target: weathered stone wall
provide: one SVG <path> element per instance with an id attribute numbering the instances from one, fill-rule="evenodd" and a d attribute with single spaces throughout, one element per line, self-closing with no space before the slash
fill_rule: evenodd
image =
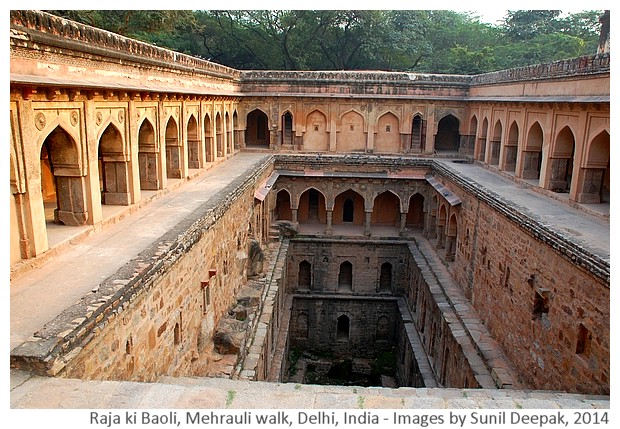
<path id="1" fill-rule="evenodd" d="M 379 351 L 389 351 L 396 342 L 398 310 L 395 298 L 377 298 L 344 296 L 296 295 L 293 300 L 293 307 L 291 311 L 291 322 L 289 330 L 289 349 L 296 348 L 337 356 L 373 358 Z M 344 316 L 348 318 L 348 332 L 346 336 L 339 333 L 338 324 L 338 319 Z"/>
<path id="2" fill-rule="evenodd" d="M 609 394 L 610 343 L 610 311 L 609 266 L 602 257 L 590 253 L 573 242 L 524 216 L 520 207 L 513 207 L 500 201 L 484 190 L 460 179 L 457 175 L 441 169 L 442 181 L 462 199 L 456 258 L 451 270 L 455 279 L 470 299 L 481 319 L 515 366 L 524 383 L 537 389 Z"/>
<path id="3" fill-rule="evenodd" d="M 289 282 L 289 293 L 340 293 L 366 295 L 370 295 L 383 293 L 392 294 L 402 291 L 406 282 L 405 245 L 401 243 L 383 243 L 375 241 L 362 242 L 335 240 L 294 239 L 291 243 L 287 269 Z M 339 285 L 339 276 L 341 264 L 349 261 L 352 266 L 351 288 Z M 310 263 L 310 284 L 302 284 L 299 277 L 300 271 L 300 264 L 304 261 Z M 390 284 L 381 288 L 381 268 L 382 264 L 389 264 L 390 272 Z"/>
<path id="4" fill-rule="evenodd" d="M 272 163 L 264 159 L 174 228 L 166 233 L 155 243 L 101 284 L 99 289 L 84 297 L 81 302 L 66 310 L 40 332 L 38 341 L 24 344 L 13 351 L 12 364 L 18 367 L 25 367 L 52 375 L 90 379 L 113 379 L 151 381 L 162 375 L 205 375 L 213 358 L 211 338 L 214 326 L 235 301 L 235 294 L 246 281 L 249 239 L 264 240 L 262 234 L 263 212 L 268 213 L 269 209 L 255 203 L 254 190 L 271 172 Z"/>

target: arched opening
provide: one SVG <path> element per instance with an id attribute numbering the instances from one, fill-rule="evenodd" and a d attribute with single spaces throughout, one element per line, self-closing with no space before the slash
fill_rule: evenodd
<path id="1" fill-rule="evenodd" d="M 350 291 L 353 289 L 352 264 L 348 261 L 344 261 L 346 262 L 341 263 L 339 270 L 338 281 L 338 291 Z"/>
<path id="2" fill-rule="evenodd" d="M 298 218 L 299 222 L 316 223 L 326 223 L 327 221 L 325 197 L 321 192 L 313 188 L 310 188 L 303 192 L 300 198 L 298 209 Z"/>
<path id="3" fill-rule="evenodd" d="M 340 120 L 340 131 L 337 136 L 337 152 L 364 152 L 366 148 L 366 136 L 364 130 L 364 119 L 362 115 L 354 111 L 348 111 Z"/>
<path id="4" fill-rule="evenodd" d="M 276 204 L 274 212 L 275 212 L 274 220 L 283 220 L 292 221 L 291 199 L 288 191 L 284 189 L 277 192 L 276 199 Z"/>
<path id="5" fill-rule="evenodd" d="M 168 178 L 182 178 L 182 148 L 180 144 L 178 128 L 177 124 L 174 118 L 170 117 L 166 126 L 165 136 L 166 156 L 166 170 Z"/>
<path id="6" fill-rule="evenodd" d="M 490 146 L 491 152 L 489 162 L 490 165 L 498 165 L 499 163 L 500 152 L 502 135 L 502 123 L 498 120 L 495 125 L 494 130 L 491 141 L 491 148 Z"/>
<path id="7" fill-rule="evenodd" d="M 41 173 L 41 189 L 46 220 L 58 224 L 75 226 L 85 224 L 88 219 L 88 214 L 85 195 L 85 178 L 82 174 L 79 162 L 79 155 L 75 141 L 66 131 L 59 126 L 50 133 L 42 144 L 40 155 Z"/>
<path id="8" fill-rule="evenodd" d="M 459 125 L 459 121 L 454 115 L 447 115 L 440 120 L 437 127 L 437 133 L 435 137 L 435 151 L 458 152 L 460 143 Z"/>
<path id="9" fill-rule="evenodd" d="M 221 157 L 225 156 L 224 150 L 223 131 L 222 119 L 220 113 L 218 112 L 215 119 L 216 131 L 216 143 L 217 157 Z"/>
<path id="10" fill-rule="evenodd" d="M 326 116 L 321 112 L 317 110 L 313 110 L 306 118 L 306 130 L 303 137 L 303 146 L 306 151 L 329 151 L 329 134 L 327 131 L 327 123 Z"/>
<path id="11" fill-rule="evenodd" d="M 476 160 L 484 162 L 486 153 L 486 144 L 489 126 L 488 119 L 484 118 L 478 140 Z"/>
<path id="12" fill-rule="evenodd" d="M 551 153 L 549 166 L 550 170 L 550 176 L 548 188 L 554 192 L 563 193 L 570 191 L 571 185 L 574 162 L 575 138 L 570 128 L 566 125 L 558 134 L 556 138 L 552 153 Z"/>
<path id="13" fill-rule="evenodd" d="M 240 138 L 240 134 L 237 111 L 235 110 L 232 117 L 232 126 L 234 145 L 233 145 L 235 150 L 238 150 L 240 146 L 239 144 Z"/>
<path id="14" fill-rule="evenodd" d="M 408 211 L 406 219 L 406 226 L 411 228 L 422 229 L 424 226 L 424 198 L 421 194 L 417 193 L 410 198 Z"/>
<path id="15" fill-rule="evenodd" d="M 188 158 L 188 167 L 194 169 L 198 169 L 202 167 L 201 157 L 202 157 L 201 147 L 201 143 L 198 130 L 198 123 L 194 115 L 191 115 L 188 122 L 187 129 Z"/>
<path id="16" fill-rule="evenodd" d="M 460 149 L 463 154 L 471 156 L 474 156 L 476 141 L 476 136 L 478 124 L 478 120 L 475 114 L 470 120 L 469 126 L 469 130 L 466 138 L 461 140 L 462 145 Z"/>
<path id="17" fill-rule="evenodd" d="M 515 172 L 516 168 L 516 164 L 518 148 L 519 132 L 518 126 L 516 122 L 517 121 L 513 121 L 509 129 L 508 138 L 505 145 L 504 154 L 504 163 L 503 170 L 510 172 Z"/>
<path id="18" fill-rule="evenodd" d="M 141 124 L 138 135 L 138 158 L 140 181 L 140 188 L 143 190 L 155 190 L 160 189 L 160 181 L 159 177 L 160 173 L 160 166 L 159 149 L 155 135 L 154 127 L 147 118 Z"/>
<path id="19" fill-rule="evenodd" d="M 444 248 L 445 244 L 445 227 L 447 219 L 447 210 L 445 204 L 441 204 L 439 208 L 437 220 L 437 237 L 436 248 Z"/>
<path id="20" fill-rule="evenodd" d="M 377 125 L 374 151 L 377 153 L 397 153 L 401 151 L 400 147 L 400 143 L 399 120 L 393 113 L 387 112 L 379 118 Z"/>
<path id="21" fill-rule="evenodd" d="M 337 320 L 337 328 L 336 339 L 345 341 L 349 339 L 350 326 L 350 322 L 349 317 L 345 315 L 341 315 Z"/>
<path id="22" fill-rule="evenodd" d="M 129 190 L 128 160 L 125 154 L 123 140 L 120 132 L 114 125 L 109 124 L 99 139 L 98 154 L 99 178 L 101 197 L 101 203 L 108 205 L 130 205 Z"/>
<path id="23" fill-rule="evenodd" d="M 306 290 L 311 288 L 311 263 L 305 260 L 300 262 L 299 266 L 298 275 L 298 288 Z"/>
<path id="24" fill-rule="evenodd" d="M 376 197 L 373 204 L 373 210 L 371 216 L 371 225 L 379 225 L 400 226 L 400 198 L 390 191 L 385 191 Z"/>
<path id="25" fill-rule="evenodd" d="M 533 179 L 538 180 L 540 177 L 540 170 L 542 162 L 543 130 L 539 123 L 535 122 L 531 127 L 527 135 L 526 142 L 523 153 L 523 157 L 522 178 L 527 179 Z"/>
<path id="26" fill-rule="evenodd" d="M 293 145 L 293 117 L 291 113 L 287 111 L 282 117 L 282 124 L 281 145 Z"/>
<path id="27" fill-rule="evenodd" d="M 336 196 L 334 203 L 333 216 L 333 224 L 346 223 L 351 223 L 355 225 L 363 225 L 364 221 L 364 200 L 362 196 L 353 190 L 348 190 Z"/>
<path id="28" fill-rule="evenodd" d="M 421 115 L 417 114 L 413 117 L 412 124 L 412 130 L 410 146 L 411 151 L 416 152 L 421 152 L 424 150 L 426 137 L 426 121 L 423 120 Z"/>
<path id="29" fill-rule="evenodd" d="M 224 117 L 225 121 L 226 137 L 226 154 L 230 154 L 234 153 L 233 146 L 233 133 L 232 122 L 230 116 L 228 112 L 226 112 Z"/>
<path id="30" fill-rule="evenodd" d="M 606 131 L 602 131 L 590 143 L 584 168 L 581 174 L 580 186 L 581 192 L 578 196 L 578 201 L 582 203 L 609 203 L 610 199 L 610 134 Z"/>
<path id="31" fill-rule="evenodd" d="M 247 127 L 245 137 L 246 146 L 257 146 L 265 148 L 269 148 L 269 140 L 268 119 L 266 114 L 258 109 L 256 109 L 247 114 Z"/>
<path id="32" fill-rule="evenodd" d="M 454 212 L 450 217 L 446 234 L 446 261 L 453 261 L 455 260 L 458 229 L 458 224 L 457 217 Z"/>
<path id="33" fill-rule="evenodd" d="M 378 318 L 377 323 L 376 340 L 388 340 L 389 336 L 389 320 L 387 316 L 383 315 Z"/>
<path id="34" fill-rule="evenodd" d="M 209 115 L 207 113 L 204 118 L 203 124 L 205 139 L 205 146 L 206 162 L 212 162 L 215 160 L 213 154 L 214 153 L 213 148 L 213 133 L 211 120 Z"/>
<path id="35" fill-rule="evenodd" d="M 381 265 L 380 271 L 379 286 L 379 292 L 391 292 L 392 288 L 392 272 L 393 266 L 388 262 L 386 262 Z"/>

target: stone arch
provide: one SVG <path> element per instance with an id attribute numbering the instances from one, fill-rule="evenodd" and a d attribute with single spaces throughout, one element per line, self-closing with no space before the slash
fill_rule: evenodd
<path id="1" fill-rule="evenodd" d="M 487 137 L 489 129 L 489 120 L 485 117 L 482 122 L 481 127 L 480 133 L 478 139 L 478 143 L 476 151 L 476 160 L 484 162 L 485 158 L 486 150 L 486 145 Z"/>
<path id="2" fill-rule="evenodd" d="M 306 116 L 306 130 L 303 137 L 303 142 L 304 150 L 311 151 L 329 151 L 329 135 L 327 127 L 327 118 L 325 114 L 316 108 Z"/>
<path id="3" fill-rule="evenodd" d="M 363 196 L 353 190 L 349 189 L 337 195 L 334 201 L 333 218 L 333 224 L 350 223 L 357 225 L 363 225 L 364 221 L 365 203 Z"/>
<path id="4" fill-rule="evenodd" d="M 129 182 L 129 160 L 125 150 L 125 145 L 122 133 L 118 129 L 114 124 L 109 123 L 99 138 L 98 153 L 98 164 L 101 199 L 102 204 L 111 205 L 130 205 Z"/>
<path id="5" fill-rule="evenodd" d="M 376 136 L 374 150 L 377 153 L 397 153 L 401 151 L 400 144 L 400 129 L 399 120 L 397 116 L 391 112 L 388 111 L 379 118 L 377 123 Z"/>
<path id="6" fill-rule="evenodd" d="M 199 132 L 198 122 L 195 116 L 192 114 L 189 118 L 186 130 L 187 135 L 188 157 L 188 167 L 194 169 L 198 169 L 202 167 L 202 157 L 203 153 L 201 149 L 201 142 Z"/>
<path id="7" fill-rule="evenodd" d="M 286 110 L 281 117 L 281 145 L 293 145 L 294 129 L 294 125 L 293 116 L 290 111 Z"/>
<path id="8" fill-rule="evenodd" d="M 478 120 L 476 114 L 473 114 L 471 118 L 469 128 L 469 134 L 475 136 L 477 133 L 478 124 Z"/>
<path id="9" fill-rule="evenodd" d="M 443 248 L 445 244 L 445 229 L 447 218 L 447 212 L 446 204 L 441 203 L 438 210 L 437 215 L 437 237 L 436 248 Z"/>
<path id="10" fill-rule="evenodd" d="M 373 202 L 373 210 L 371 216 L 371 225 L 381 225 L 400 226 L 400 198 L 394 193 L 388 190 L 383 192 L 376 196 Z"/>
<path id="11" fill-rule="evenodd" d="M 280 189 L 276 195 L 276 203 L 274 211 L 274 220 L 283 220 L 292 221 L 291 199 L 290 194 L 286 189 Z"/>
<path id="12" fill-rule="evenodd" d="M 389 324 L 389 319 L 386 315 L 382 315 L 377 319 L 376 340 L 387 340 L 389 337 L 389 331 L 390 333 Z"/>
<path id="13" fill-rule="evenodd" d="M 183 160 L 181 143 L 179 137 L 179 131 L 177 123 L 174 117 L 171 116 L 168 120 L 165 130 L 166 167 L 166 173 L 168 178 L 182 178 Z"/>
<path id="14" fill-rule="evenodd" d="M 378 292 L 392 292 L 393 271 L 393 267 L 391 263 L 385 261 L 380 268 L 379 279 Z"/>
<path id="15" fill-rule="evenodd" d="M 458 229 L 458 221 L 456 213 L 452 213 L 450 216 L 446 232 L 446 261 L 454 261 L 456 253 Z"/>
<path id="16" fill-rule="evenodd" d="M 437 127 L 437 133 L 435 137 L 435 151 L 458 152 L 460 144 L 460 138 L 459 129 L 460 123 L 458 118 L 451 114 L 448 114 L 439 120 Z"/>
<path id="17" fill-rule="evenodd" d="M 305 290 L 311 289 L 312 281 L 312 268 L 311 263 L 306 260 L 304 260 L 299 263 L 298 274 L 298 288 Z"/>
<path id="18" fill-rule="evenodd" d="M 322 192 L 313 187 L 310 187 L 303 192 L 299 197 L 298 210 L 298 218 L 299 222 L 318 223 L 327 223 L 326 204 L 326 199 Z"/>
<path id="19" fill-rule="evenodd" d="M 364 152 L 366 148 L 366 134 L 364 130 L 364 116 L 355 110 L 350 110 L 341 116 L 339 121 L 340 125 L 337 137 L 336 148 L 337 152 Z"/>
<path id="20" fill-rule="evenodd" d="M 258 147 L 268 148 L 270 143 L 268 121 L 268 117 L 266 113 L 259 109 L 255 109 L 248 113 L 246 122 L 247 124 L 245 139 L 246 145 Z"/>
<path id="21" fill-rule="evenodd" d="M 570 192 L 574 164 L 575 142 L 575 138 L 573 132 L 569 126 L 564 126 L 556 136 L 550 156 L 550 161 L 548 165 L 550 178 L 547 188 L 555 192 Z"/>
<path id="22" fill-rule="evenodd" d="M 47 135 L 41 146 L 40 155 L 42 200 L 46 214 L 45 218 L 59 224 L 76 226 L 86 224 L 88 216 L 86 197 L 86 178 L 81 171 L 79 150 L 75 140 L 62 126 L 58 125 Z"/>
<path id="23" fill-rule="evenodd" d="M 226 154 L 230 154 L 234 153 L 233 144 L 233 132 L 231 116 L 227 110 L 224 115 L 225 127 L 225 132 Z"/>
<path id="24" fill-rule="evenodd" d="M 410 150 L 417 152 L 421 152 L 425 149 L 426 131 L 426 120 L 424 120 L 421 114 L 417 113 L 412 117 L 412 126 L 410 146 Z"/>
<path id="25" fill-rule="evenodd" d="M 580 191 L 577 200 L 582 203 L 608 203 L 610 196 L 610 136 L 607 130 L 603 130 L 590 141 L 587 147 L 587 154 L 584 165 L 580 174 Z"/>
<path id="26" fill-rule="evenodd" d="M 503 130 L 502 121 L 498 119 L 495 124 L 493 132 L 490 143 L 490 154 L 489 165 L 498 165 L 499 163 L 501 144 Z"/>
<path id="27" fill-rule="evenodd" d="M 213 133 L 211 120 L 210 116 L 207 112 L 204 117 L 203 123 L 203 127 L 205 139 L 204 145 L 205 147 L 205 158 L 207 162 L 214 162 L 213 139 Z"/>
<path id="28" fill-rule="evenodd" d="M 540 170 L 542 162 L 542 150 L 544 135 L 543 130 L 539 122 L 535 121 L 530 127 L 527 133 L 523 153 L 522 152 L 523 160 L 522 172 L 521 176 L 525 179 L 533 179 L 538 180 L 540 177 Z"/>
<path id="29" fill-rule="evenodd" d="M 149 119 L 144 119 L 140 125 L 138 133 L 138 159 L 140 182 L 140 188 L 143 190 L 155 190 L 160 189 L 161 184 L 160 179 L 160 157 L 158 143 L 157 144 L 155 129 Z"/>
<path id="30" fill-rule="evenodd" d="M 337 322 L 336 339 L 342 341 L 348 341 L 350 333 L 350 318 L 346 315 L 342 315 L 338 317 Z"/>
<path id="31" fill-rule="evenodd" d="M 510 172 L 515 172 L 516 168 L 516 164 L 518 148 L 519 134 L 519 128 L 517 122 L 513 121 L 510 126 L 504 148 L 504 161 L 503 170 Z"/>
<path id="32" fill-rule="evenodd" d="M 406 220 L 406 226 L 411 228 L 422 229 L 424 226 L 424 196 L 419 193 L 416 193 L 410 197 L 409 202 L 408 210 Z"/>
<path id="33" fill-rule="evenodd" d="M 240 139 L 239 132 L 240 134 L 239 127 L 238 114 L 236 109 L 235 109 L 232 116 L 232 131 L 234 144 L 233 145 L 234 150 L 238 150 L 239 148 L 239 143 Z"/>
<path id="34" fill-rule="evenodd" d="M 353 264 L 349 261 L 345 261 L 340 264 L 338 278 L 338 291 L 352 291 L 353 287 Z"/>
<path id="35" fill-rule="evenodd" d="M 216 140 L 216 150 L 217 158 L 226 156 L 224 150 L 223 131 L 222 118 L 220 112 L 217 112 L 215 116 Z"/>

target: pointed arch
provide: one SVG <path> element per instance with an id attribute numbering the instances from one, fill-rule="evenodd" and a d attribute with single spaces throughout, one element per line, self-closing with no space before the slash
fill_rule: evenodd
<path id="1" fill-rule="evenodd" d="M 240 136 L 239 123 L 237 110 L 235 109 L 232 116 L 232 127 L 234 144 L 233 145 L 234 150 L 238 150 L 240 146 L 239 144 L 240 140 Z"/>
<path id="2" fill-rule="evenodd" d="M 113 123 L 110 123 L 102 133 L 99 139 L 98 150 L 98 161 L 99 179 L 101 198 L 101 203 L 108 205 L 130 205 L 129 182 L 129 167 L 128 158 L 125 153 L 125 147 L 123 135 Z"/>
<path id="3" fill-rule="evenodd" d="M 290 111 L 286 110 L 282 115 L 281 120 L 281 145 L 293 145 L 293 116 Z"/>
<path id="4" fill-rule="evenodd" d="M 327 223 L 326 204 L 326 199 L 322 192 L 312 187 L 305 190 L 299 197 L 298 210 L 298 218 L 299 222 L 320 223 Z"/>
<path id="5" fill-rule="evenodd" d="M 393 271 L 393 267 L 391 263 L 385 261 L 380 268 L 379 281 L 378 292 L 391 292 L 392 290 Z"/>
<path id="6" fill-rule="evenodd" d="M 603 130 L 590 141 L 587 147 L 587 155 L 580 174 L 579 187 L 580 191 L 577 198 L 578 202 L 585 203 L 608 203 L 610 200 L 610 136 L 607 130 Z"/>
<path id="7" fill-rule="evenodd" d="M 435 151 L 454 152 L 458 152 L 460 144 L 460 136 L 459 132 L 460 122 L 454 115 L 448 114 L 439 120 L 437 127 L 437 133 L 435 137 Z"/>
<path id="8" fill-rule="evenodd" d="M 353 291 L 353 267 L 352 263 L 348 261 L 345 261 L 340 264 L 338 278 L 338 291 Z"/>
<path id="9" fill-rule="evenodd" d="M 334 201 L 333 218 L 333 224 L 350 223 L 357 225 L 363 225 L 364 221 L 364 207 L 365 202 L 363 196 L 353 190 L 349 189 L 337 195 Z"/>
<path id="10" fill-rule="evenodd" d="M 362 114 L 352 109 L 342 115 L 339 122 L 340 124 L 337 140 L 336 147 L 337 152 L 364 152 L 366 148 L 366 134 L 364 130 L 364 118 Z"/>
<path id="11" fill-rule="evenodd" d="M 140 125 L 138 133 L 138 159 L 140 182 L 140 188 L 143 190 L 155 190 L 160 189 L 161 184 L 160 179 L 160 157 L 158 144 L 154 127 L 148 118 L 145 118 Z"/>
<path id="12" fill-rule="evenodd" d="M 216 156 L 219 158 L 225 156 L 223 131 L 222 118 L 220 112 L 217 112 L 215 116 L 216 140 Z"/>
<path id="13" fill-rule="evenodd" d="M 489 130 L 489 120 L 485 117 L 482 122 L 476 150 L 476 160 L 484 162 L 486 153 L 486 146 L 487 138 Z"/>
<path id="14" fill-rule="evenodd" d="M 276 205 L 274 211 L 274 215 L 275 220 L 285 220 L 292 221 L 291 199 L 290 194 L 286 189 L 280 189 L 276 195 Z"/>
<path id="15" fill-rule="evenodd" d="M 504 149 L 504 159 L 503 170 L 510 172 L 515 172 L 516 168 L 517 154 L 518 150 L 519 132 L 519 128 L 517 122 L 513 121 L 510 126 Z"/>
<path id="16" fill-rule="evenodd" d="M 183 160 L 181 143 L 179 137 L 179 130 L 177 122 L 174 117 L 171 116 L 168 120 L 165 130 L 166 167 L 166 173 L 168 178 L 182 178 Z"/>
<path id="17" fill-rule="evenodd" d="M 501 144 L 503 130 L 502 121 L 498 119 L 495 124 L 492 137 L 490 143 L 490 154 L 489 165 L 498 165 L 499 163 Z"/>
<path id="18" fill-rule="evenodd" d="M 400 134 L 400 126 L 398 117 L 390 111 L 385 113 L 378 119 L 376 133 L 376 138 L 374 148 L 374 153 L 398 153 L 401 151 Z"/>
<path id="19" fill-rule="evenodd" d="M 575 139 L 573 132 L 569 126 L 564 126 L 557 135 L 550 156 L 548 167 L 550 169 L 549 176 L 549 182 L 547 188 L 555 192 L 569 192 L 571 187 L 574 163 Z"/>
<path id="20" fill-rule="evenodd" d="M 540 170 L 542 162 L 542 150 L 544 135 L 543 130 L 539 122 L 535 121 L 530 127 L 527 133 L 524 148 L 522 155 L 523 159 L 522 173 L 521 176 L 525 179 L 534 179 L 538 180 L 540 177 Z"/>
<path id="21" fill-rule="evenodd" d="M 416 193 L 410 197 L 409 202 L 407 215 L 406 220 L 406 226 L 412 228 L 420 229 L 424 227 L 424 196 L 419 193 Z"/>
<path id="22" fill-rule="evenodd" d="M 247 124 L 245 139 L 246 145 L 265 148 L 269 148 L 269 133 L 268 118 L 267 114 L 260 109 L 257 108 L 248 113 L 246 122 Z"/>
<path id="23" fill-rule="evenodd" d="M 306 260 L 304 260 L 299 263 L 298 276 L 298 288 L 303 290 L 307 290 L 311 289 L 312 279 L 312 268 L 311 263 Z"/>
<path id="24" fill-rule="evenodd" d="M 340 341 L 348 341 L 350 333 L 350 321 L 349 317 L 345 315 L 341 315 L 337 320 L 336 339 Z"/>
<path id="25" fill-rule="evenodd" d="M 202 168 L 202 162 L 203 152 L 201 149 L 201 142 L 199 132 L 198 121 L 192 113 L 189 118 L 186 131 L 188 150 L 188 167 L 194 169 Z"/>
<path id="26" fill-rule="evenodd" d="M 309 151 L 329 151 L 329 135 L 327 127 L 327 118 L 325 114 L 316 108 L 306 116 L 306 130 L 303 137 L 303 142 L 304 150 Z"/>
<path id="27" fill-rule="evenodd" d="M 231 116 L 227 110 L 224 115 L 225 127 L 225 134 L 226 154 L 230 154 L 234 153 L 233 146 L 233 132 Z"/>
<path id="28" fill-rule="evenodd" d="M 383 192 L 376 196 L 373 202 L 373 210 L 371 216 L 371 225 L 381 225 L 400 226 L 400 198 L 394 193 L 388 190 Z"/>
<path id="29" fill-rule="evenodd" d="M 40 153 L 40 165 L 42 200 L 47 221 L 52 221 L 59 224 L 76 226 L 86 224 L 88 217 L 86 197 L 86 181 L 81 172 L 80 161 L 80 156 L 76 142 L 72 137 L 62 126 L 58 125 L 49 133 L 42 143 Z"/>
<path id="30" fill-rule="evenodd" d="M 211 119 L 210 114 L 206 113 L 203 120 L 203 128 L 205 139 L 204 146 L 205 156 L 206 162 L 211 162 L 215 161 L 214 157 L 213 142 L 213 132 Z"/>
<path id="31" fill-rule="evenodd" d="M 425 147 L 426 135 L 426 120 L 424 120 L 421 114 L 417 113 L 413 116 L 412 123 L 412 128 L 410 146 L 410 150 L 414 152 L 423 152 Z"/>

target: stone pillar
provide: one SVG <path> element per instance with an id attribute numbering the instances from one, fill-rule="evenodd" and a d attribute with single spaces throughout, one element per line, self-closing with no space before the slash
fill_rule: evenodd
<path id="1" fill-rule="evenodd" d="M 292 222 L 293 224 L 297 224 L 298 222 L 298 210 L 296 207 L 295 209 L 291 209 L 292 215 Z"/>
<path id="2" fill-rule="evenodd" d="M 365 211 L 364 233 L 364 235 L 369 236 L 371 235 L 371 231 L 370 227 L 371 223 L 371 218 L 372 212 L 370 211 Z"/>
<path id="3" fill-rule="evenodd" d="M 442 225 L 437 225 L 436 232 L 437 241 L 436 242 L 436 249 L 440 249 L 444 248 L 444 226 Z"/>
<path id="4" fill-rule="evenodd" d="M 54 217 L 56 221 L 65 225 L 70 225 L 74 226 L 86 224 L 89 218 L 87 209 L 86 190 L 87 177 L 83 176 L 74 177 L 68 176 L 56 176 L 57 190 L 57 202 L 58 206 L 54 212 Z"/>
<path id="5" fill-rule="evenodd" d="M 332 220 L 333 214 L 333 210 L 327 210 L 326 213 L 327 221 L 327 225 L 325 230 L 325 234 L 328 235 L 332 235 L 333 233 Z"/>
<path id="6" fill-rule="evenodd" d="M 404 212 L 400 214 L 400 231 L 399 229 L 400 236 L 404 236 L 405 234 L 406 221 L 407 217 L 407 212 Z"/>
<path id="7" fill-rule="evenodd" d="M 448 261 L 454 261 L 455 252 L 454 251 L 455 243 L 455 239 L 456 237 L 448 235 L 447 237 L 446 235 L 446 243 L 445 247 L 446 249 L 445 256 L 445 260 Z"/>

